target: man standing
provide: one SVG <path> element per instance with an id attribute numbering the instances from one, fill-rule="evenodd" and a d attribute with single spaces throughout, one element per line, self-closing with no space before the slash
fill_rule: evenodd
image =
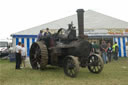
<path id="1" fill-rule="evenodd" d="M 43 31 L 41 29 L 40 32 L 37 37 L 37 41 L 41 40 L 42 34 Z"/>
<path id="2" fill-rule="evenodd" d="M 21 48 L 22 50 L 21 46 L 21 42 L 18 42 L 18 45 L 16 45 L 16 69 L 20 69 L 21 61 Z"/>
<path id="3" fill-rule="evenodd" d="M 50 37 L 51 35 L 50 31 L 49 33 L 49 28 L 46 28 L 46 33 L 45 31 L 44 36 Z"/>
<path id="4" fill-rule="evenodd" d="M 95 40 L 92 46 L 93 48 L 93 52 L 98 54 L 99 52 L 98 51 L 99 47 L 97 43 L 96 42 Z"/>
<path id="5" fill-rule="evenodd" d="M 107 45 L 105 41 L 102 41 L 101 48 L 102 57 L 105 65 L 107 62 Z"/>
<path id="6" fill-rule="evenodd" d="M 24 66 L 25 68 L 25 63 L 26 55 L 26 51 L 23 43 L 22 46 L 21 55 L 22 63 Z"/>
<path id="7" fill-rule="evenodd" d="M 111 62 L 111 60 L 112 48 L 110 43 L 109 41 L 108 46 L 107 53 L 108 61 Z"/>
<path id="8" fill-rule="evenodd" d="M 45 39 L 44 39 L 47 47 L 51 46 L 50 45 L 51 37 L 51 32 L 49 32 L 49 28 L 46 28 L 46 32 L 44 34 Z"/>
<path id="9" fill-rule="evenodd" d="M 116 41 L 115 44 L 112 46 L 113 50 L 113 58 L 116 60 L 118 60 L 118 55 L 117 57 L 118 53 L 118 45 Z"/>

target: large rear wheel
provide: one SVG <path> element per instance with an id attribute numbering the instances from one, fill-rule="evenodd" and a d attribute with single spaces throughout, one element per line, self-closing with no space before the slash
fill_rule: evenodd
<path id="1" fill-rule="evenodd" d="M 42 42 L 40 41 L 33 43 L 30 49 L 30 62 L 33 69 L 44 69 L 48 63 L 48 53 L 46 45 Z"/>

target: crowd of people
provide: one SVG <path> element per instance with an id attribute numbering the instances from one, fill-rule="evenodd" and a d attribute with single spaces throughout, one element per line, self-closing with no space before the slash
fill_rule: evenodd
<path id="1" fill-rule="evenodd" d="M 100 43 L 102 44 L 98 46 L 95 41 L 93 44 L 92 42 L 92 49 L 93 47 L 92 51 L 95 53 L 98 53 L 97 50 L 100 50 L 101 55 L 105 65 L 107 63 L 110 62 L 111 62 L 112 58 L 115 60 L 118 60 L 118 46 L 116 41 L 113 45 L 113 47 L 110 42 L 106 43 L 104 40 Z"/>

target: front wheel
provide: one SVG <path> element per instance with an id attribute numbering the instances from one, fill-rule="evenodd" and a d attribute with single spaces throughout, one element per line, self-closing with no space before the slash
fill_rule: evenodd
<path id="1" fill-rule="evenodd" d="M 78 73 L 79 69 L 79 65 L 78 58 L 70 55 L 68 56 L 64 59 L 64 72 L 67 76 L 72 77 L 76 77 Z"/>
<path id="2" fill-rule="evenodd" d="M 93 55 L 89 56 L 88 63 L 88 68 L 90 72 L 95 73 L 99 73 L 103 70 L 104 64 L 102 59 L 100 55 L 96 54 L 91 54 Z"/>

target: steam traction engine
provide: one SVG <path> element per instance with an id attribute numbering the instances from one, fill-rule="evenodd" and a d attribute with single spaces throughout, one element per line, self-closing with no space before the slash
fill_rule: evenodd
<path id="1" fill-rule="evenodd" d="M 90 54 L 91 52 L 92 46 L 86 39 L 84 35 L 84 11 L 83 9 L 79 9 L 77 10 L 78 22 L 78 27 L 79 35 L 77 38 L 76 33 L 75 27 L 73 27 L 73 24 L 69 24 L 69 28 L 66 30 L 62 28 L 59 29 L 57 33 L 53 34 L 50 36 L 46 36 L 41 38 L 40 41 L 33 43 L 30 49 L 30 62 L 33 69 L 45 69 L 48 64 L 50 65 L 59 66 L 64 68 L 64 72 L 67 76 L 74 77 L 78 74 L 79 69 L 80 65 L 82 67 L 88 67 L 89 71 L 93 73 L 99 73 L 102 71 L 103 67 L 103 61 L 99 54 Z"/>

